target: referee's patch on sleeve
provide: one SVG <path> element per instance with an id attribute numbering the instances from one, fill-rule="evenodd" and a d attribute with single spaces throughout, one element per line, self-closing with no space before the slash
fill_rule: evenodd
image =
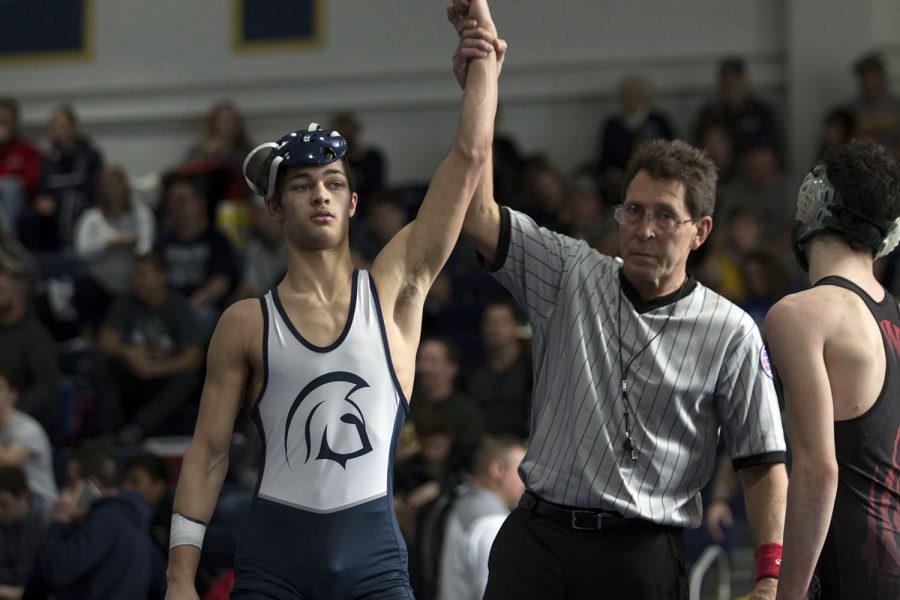
<path id="1" fill-rule="evenodd" d="M 773 374 L 771 364 L 765 345 L 762 345 L 760 350 L 759 361 L 760 366 L 764 373 L 771 379 L 773 378 Z"/>

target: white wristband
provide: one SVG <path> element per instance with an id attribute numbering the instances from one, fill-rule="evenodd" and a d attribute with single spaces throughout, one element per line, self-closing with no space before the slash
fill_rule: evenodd
<path id="1" fill-rule="evenodd" d="M 207 526 L 199 521 L 186 517 L 178 513 L 173 513 L 172 517 L 169 549 L 184 545 L 190 545 L 201 549 Z"/>

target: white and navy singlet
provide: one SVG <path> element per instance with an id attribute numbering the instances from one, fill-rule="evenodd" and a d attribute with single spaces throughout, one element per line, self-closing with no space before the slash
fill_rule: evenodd
<path id="1" fill-rule="evenodd" d="M 253 504 L 236 552 L 236 582 L 231 598 L 328 599 L 373 598 L 412 598 L 407 569 L 407 551 L 392 508 L 393 456 L 408 406 L 393 368 L 376 288 L 368 271 L 353 272 L 351 300 L 345 327 L 336 342 L 320 348 L 303 338 L 288 316 L 274 288 L 260 299 L 264 318 L 263 350 L 264 380 L 252 415 L 265 448 Z"/>

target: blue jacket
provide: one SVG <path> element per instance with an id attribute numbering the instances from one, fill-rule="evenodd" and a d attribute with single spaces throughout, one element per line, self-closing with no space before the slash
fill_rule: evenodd
<path id="1" fill-rule="evenodd" d="M 151 581 L 154 596 L 160 593 L 160 563 L 149 534 L 149 510 L 139 495 L 127 491 L 114 496 L 102 498 L 96 502 L 82 521 L 69 525 L 55 523 L 51 526 L 46 543 L 39 555 L 35 570 L 35 579 L 31 583 L 53 591 L 55 600 L 143 600 L 151 594 Z"/>

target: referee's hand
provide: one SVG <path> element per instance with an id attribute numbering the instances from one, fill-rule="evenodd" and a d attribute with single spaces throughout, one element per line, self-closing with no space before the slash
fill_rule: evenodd
<path id="1" fill-rule="evenodd" d="M 703 518 L 705 527 L 711 538 L 718 544 L 723 544 L 725 540 L 725 529 L 730 528 L 733 524 L 733 516 L 731 508 L 728 502 L 723 500 L 712 500 L 707 505 L 704 510 Z"/>

